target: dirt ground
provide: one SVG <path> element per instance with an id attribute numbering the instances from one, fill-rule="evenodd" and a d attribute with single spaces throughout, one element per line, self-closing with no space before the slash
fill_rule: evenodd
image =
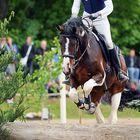
<path id="1" fill-rule="evenodd" d="M 51 122 L 45 121 L 34 121 L 20 122 L 16 122 L 8 124 L 7 128 L 11 131 L 11 136 L 10 140 L 140 140 L 140 119 L 122 119 L 115 125 L 103 124 L 99 125 L 94 121 L 96 120 L 82 120 L 82 125 L 81 123 L 80 125 L 78 120 L 69 120 L 67 124 L 62 124 L 58 122 L 60 121 L 49 121 Z"/>

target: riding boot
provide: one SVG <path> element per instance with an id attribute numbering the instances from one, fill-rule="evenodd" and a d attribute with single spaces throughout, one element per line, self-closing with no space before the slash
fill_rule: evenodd
<path id="1" fill-rule="evenodd" d="M 117 55 L 115 48 L 114 48 L 110 50 L 109 49 L 110 56 L 111 64 L 115 69 L 117 76 L 120 81 L 125 81 L 129 80 L 128 76 L 123 73 L 121 69 L 121 67 L 118 56 Z"/>
<path id="2" fill-rule="evenodd" d="M 70 85 L 70 81 L 69 76 L 66 76 L 66 77 L 65 81 L 62 82 L 63 84 Z"/>

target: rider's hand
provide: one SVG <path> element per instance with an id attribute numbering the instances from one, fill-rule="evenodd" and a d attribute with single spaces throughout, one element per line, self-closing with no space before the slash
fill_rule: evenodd
<path id="1" fill-rule="evenodd" d="M 102 17 L 102 16 L 101 12 L 98 12 L 91 15 L 96 18 L 101 17 Z"/>

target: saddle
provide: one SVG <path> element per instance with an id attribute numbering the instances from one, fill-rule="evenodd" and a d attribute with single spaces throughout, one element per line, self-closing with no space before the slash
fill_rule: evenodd
<path id="1" fill-rule="evenodd" d="M 106 62 L 108 65 L 109 66 L 111 66 L 111 62 L 108 48 L 108 43 L 107 43 L 105 38 L 102 34 L 98 33 L 96 29 L 94 27 L 92 31 L 94 35 L 96 35 L 97 38 L 98 36 L 97 42 L 98 42 L 104 57 Z M 120 54 L 121 56 L 120 49 L 117 45 L 116 45 L 114 45 L 117 53 L 117 55 L 120 61 Z"/>

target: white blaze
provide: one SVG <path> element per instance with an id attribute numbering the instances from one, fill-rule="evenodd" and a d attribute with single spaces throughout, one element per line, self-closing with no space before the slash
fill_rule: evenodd
<path id="1" fill-rule="evenodd" d="M 65 50 L 64 55 L 69 55 L 69 40 L 70 39 L 66 38 Z"/>
<path id="2" fill-rule="evenodd" d="M 69 57 L 64 57 L 63 62 L 63 70 L 64 72 L 68 72 L 69 71 L 70 59 Z M 69 40 L 70 39 L 66 38 L 65 50 L 64 55 L 69 55 Z"/>

